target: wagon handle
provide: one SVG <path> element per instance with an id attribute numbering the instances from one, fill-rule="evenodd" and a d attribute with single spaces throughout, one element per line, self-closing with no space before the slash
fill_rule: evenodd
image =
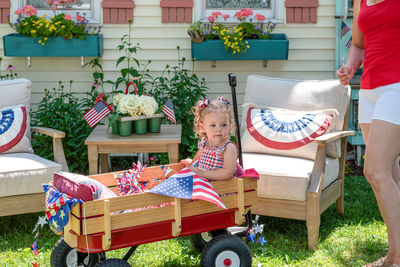
<path id="1" fill-rule="evenodd" d="M 141 78 L 139 77 L 134 77 L 130 78 L 131 81 L 127 83 L 125 94 L 128 94 L 128 90 L 130 85 L 132 84 L 134 86 L 135 94 L 136 95 L 138 94 L 137 87 L 135 83 L 134 84 L 134 80 L 138 80 Z"/>
<path id="2" fill-rule="evenodd" d="M 228 73 L 229 83 L 231 87 L 231 91 L 233 103 L 234 115 L 236 126 L 236 133 L 237 143 L 239 155 L 239 164 L 243 167 L 242 151 L 241 144 L 240 131 L 239 126 L 239 122 L 237 106 L 236 90 L 237 82 L 236 78 L 236 74 L 232 73 L 230 73 L 229 75 Z"/>

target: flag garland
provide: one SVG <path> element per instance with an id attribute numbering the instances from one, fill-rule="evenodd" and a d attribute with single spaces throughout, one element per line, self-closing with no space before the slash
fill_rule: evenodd
<path id="1" fill-rule="evenodd" d="M 104 95 L 103 93 L 96 98 L 95 102 L 95 106 L 88 110 L 83 116 L 86 121 L 89 125 L 91 127 L 93 127 L 112 111 L 113 111 L 112 107 L 105 102 L 102 98 Z"/>
<path id="2" fill-rule="evenodd" d="M 173 175 L 163 182 L 151 189 L 149 192 L 177 198 L 199 200 L 204 200 L 214 204 L 223 209 L 227 209 L 216 192 L 211 183 L 206 179 L 199 176 L 189 169 L 185 168 Z"/>
<path id="3" fill-rule="evenodd" d="M 175 124 L 177 123 L 176 120 L 174 112 L 173 104 L 170 98 L 168 98 L 162 109 L 162 112 L 166 115 L 169 120 Z"/>

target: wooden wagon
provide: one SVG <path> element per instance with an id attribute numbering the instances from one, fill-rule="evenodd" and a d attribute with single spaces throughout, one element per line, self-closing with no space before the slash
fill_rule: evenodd
<path id="1" fill-rule="evenodd" d="M 159 195 L 147 192 L 143 193 L 85 202 L 72 208 L 68 224 L 64 228 L 63 237 L 54 248 L 52 255 L 52 265 L 59 266 L 62 260 L 64 264 L 72 250 L 76 248 L 78 264 L 83 263 L 88 266 L 96 263 L 100 266 L 115 266 L 115 261 L 122 261 L 118 259 L 111 259 L 105 260 L 101 256 L 107 251 L 123 248 L 132 247 L 122 260 L 126 261 L 131 256 L 137 246 L 147 243 L 222 229 L 232 226 L 241 225 L 250 206 L 256 202 L 257 195 L 256 191 L 257 185 L 256 181 L 250 178 L 236 178 L 227 180 L 211 182 L 227 209 L 222 209 L 211 203 L 199 200 L 187 200 Z M 247 245 L 237 237 L 227 234 L 218 236 L 203 249 L 202 260 L 202 265 L 210 266 L 251 266 L 251 254 Z M 89 176 L 116 191 L 116 172 Z M 146 181 L 162 178 L 165 172 L 159 167 L 150 167 L 145 169 L 141 176 L 140 181 Z M 166 166 L 176 171 L 181 170 L 184 166 L 179 163 Z M 232 255 L 223 251 L 236 251 L 238 255 Z M 212 249 L 214 243 L 218 243 L 218 249 Z M 244 265 L 243 265 L 243 261 L 250 261 Z M 128 212 L 120 213 L 127 210 L 132 210 Z M 114 264 L 107 265 L 110 261 Z"/>

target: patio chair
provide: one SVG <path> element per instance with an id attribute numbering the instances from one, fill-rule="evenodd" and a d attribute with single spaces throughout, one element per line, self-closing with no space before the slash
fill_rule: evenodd
<path id="1" fill-rule="evenodd" d="M 258 202 L 250 208 L 253 214 L 302 220 L 306 221 L 308 236 L 308 247 L 311 251 L 317 247 L 319 234 L 320 216 L 330 205 L 336 202 L 336 210 L 340 213 L 344 213 L 344 178 L 346 147 L 346 137 L 355 133 L 351 131 L 346 131 L 348 123 L 348 110 L 350 95 L 350 87 L 344 87 L 336 80 L 312 81 L 304 81 L 274 78 L 250 75 L 247 80 L 242 116 L 241 129 L 241 145 L 243 152 L 243 165 L 244 169 L 255 168 L 261 176 L 258 182 Z M 319 128 L 311 135 L 311 139 L 295 136 L 293 128 L 309 127 L 318 117 L 326 132 L 321 135 L 323 127 Z M 293 123 L 282 125 L 279 116 L 290 116 L 294 115 Z M 279 133 L 282 128 L 284 133 Z M 329 126 L 326 130 L 327 122 Z M 266 125 L 271 128 L 266 129 Z"/>
<path id="2" fill-rule="evenodd" d="M 26 79 L 17 79 L 13 80 L 0 81 L 0 194 L 0 216 L 4 216 L 36 212 L 44 210 L 44 193 L 42 184 L 53 180 L 53 174 L 61 170 L 68 171 L 68 167 L 66 161 L 61 140 L 65 135 L 63 132 L 47 128 L 39 127 L 30 127 L 30 119 L 29 115 L 31 96 L 31 82 Z M 34 154 L 30 141 L 31 137 L 31 131 L 51 136 L 53 139 L 54 156 L 55 162 L 43 158 Z"/>

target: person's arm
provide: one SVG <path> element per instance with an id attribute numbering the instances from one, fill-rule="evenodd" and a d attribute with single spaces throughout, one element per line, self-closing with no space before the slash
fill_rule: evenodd
<path id="1" fill-rule="evenodd" d="M 201 151 L 199 149 L 198 151 L 193 159 L 188 158 L 186 159 L 180 160 L 180 163 L 186 165 L 184 166 L 189 167 L 200 158 Z"/>
<path id="2" fill-rule="evenodd" d="M 224 167 L 214 170 L 203 171 L 195 167 L 190 167 L 190 169 L 196 173 L 198 175 L 203 178 L 206 178 L 212 180 L 226 180 L 232 178 L 233 178 L 235 172 L 236 166 L 236 159 L 237 161 L 236 155 L 237 151 L 236 150 L 236 146 L 232 143 L 228 143 L 230 144 L 227 144 L 223 154 L 224 161 L 223 166 Z"/>
<path id="3" fill-rule="evenodd" d="M 358 18 L 360 10 L 360 0 L 355 0 L 353 7 L 353 17 L 352 40 L 352 44 L 348 52 L 347 59 L 344 65 L 339 68 L 336 72 L 336 75 L 339 79 L 343 85 L 347 86 L 354 75 L 355 71 L 360 67 L 364 59 L 364 38 L 358 26 Z"/>

